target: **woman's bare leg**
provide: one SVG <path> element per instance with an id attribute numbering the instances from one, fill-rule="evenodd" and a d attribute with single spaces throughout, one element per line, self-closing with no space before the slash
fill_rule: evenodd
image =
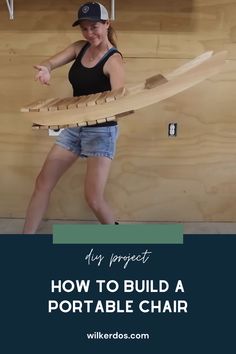
<path id="1" fill-rule="evenodd" d="M 108 204 L 104 197 L 104 193 L 106 184 L 110 170 L 112 160 L 106 157 L 89 157 L 87 160 L 87 169 L 85 181 L 85 197 L 90 207 L 93 211 L 97 218 L 101 224 L 114 224 L 115 220 L 112 209 Z"/>
<path id="2" fill-rule="evenodd" d="M 74 163 L 77 158 L 77 155 L 57 145 L 54 145 L 49 153 L 41 170 L 36 180 L 34 192 L 33 193 L 27 210 L 25 222 L 23 230 L 23 234 L 32 234 L 36 232 L 41 221 L 47 209 L 51 192 L 57 183 L 60 178 L 69 167 Z"/>

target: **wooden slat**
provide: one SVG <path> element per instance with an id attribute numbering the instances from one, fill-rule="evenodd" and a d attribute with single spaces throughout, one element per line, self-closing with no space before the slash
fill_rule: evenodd
<path id="1" fill-rule="evenodd" d="M 104 104 L 102 103 L 106 102 L 106 96 L 111 92 L 109 91 L 104 91 L 96 101 L 96 104 Z"/>
<path id="2" fill-rule="evenodd" d="M 68 109 L 68 105 L 70 101 L 70 97 L 69 99 L 67 98 L 62 99 L 59 103 L 58 101 L 57 108 L 59 110 L 66 110 Z"/>
<path id="3" fill-rule="evenodd" d="M 39 130 L 41 126 L 37 124 L 32 123 L 34 124 L 32 124 L 32 129 L 37 130 Z"/>
<path id="4" fill-rule="evenodd" d="M 71 102 L 70 104 L 69 102 L 68 109 L 72 109 L 77 107 L 77 104 L 81 101 L 83 96 L 79 97 L 73 97 L 73 98 Z"/>
<path id="5" fill-rule="evenodd" d="M 164 75 L 158 74 L 146 80 L 145 87 L 146 89 L 150 89 L 162 84 L 166 83 L 167 82 L 169 81 L 163 76 Z"/>
<path id="6" fill-rule="evenodd" d="M 54 99 L 50 102 L 48 102 L 44 105 L 42 105 L 39 109 L 40 112 L 45 112 L 50 110 L 50 106 L 51 107 L 56 104 L 59 100 L 60 99 L 56 98 Z"/>
<path id="7" fill-rule="evenodd" d="M 63 127 L 60 125 L 61 126 L 57 125 L 49 125 L 48 128 L 54 130 L 61 130 L 59 129 Z"/>
<path id="8" fill-rule="evenodd" d="M 90 103 L 94 101 L 95 100 L 95 96 L 98 94 L 88 94 L 90 95 L 86 95 L 85 98 L 84 104 L 85 106 L 89 106 L 88 104 L 90 101 Z M 101 93 L 99 93 L 98 96 L 99 97 Z M 93 104 L 90 105 L 93 106 Z"/>
<path id="9" fill-rule="evenodd" d="M 167 80 L 171 80 L 188 71 L 192 69 L 200 64 L 211 57 L 213 55 L 213 51 L 209 51 L 202 54 L 191 60 L 188 60 L 187 62 L 171 72 L 165 75 L 165 77 Z"/>
<path id="10" fill-rule="evenodd" d="M 75 99 L 74 101 L 74 97 L 68 97 L 66 98 L 60 102 L 58 104 L 58 110 L 64 110 L 69 109 L 69 105 L 73 103 L 74 103 Z"/>
<path id="11" fill-rule="evenodd" d="M 87 122 L 83 121 L 77 123 L 79 127 L 87 126 L 88 125 Z"/>
<path id="12" fill-rule="evenodd" d="M 102 119 L 98 119 L 97 122 L 97 123 L 101 124 L 102 123 L 106 123 L 107 121 L 107 119 L 105 118 L 100 118 Z"/>
<path id="13" fill-rule="evenodd" d="M 116 115 L 116 118 L 119 119 L 127 116 L 128 115 L 134 114 L 136 112 L 133 110 L 125 112 L 124 112 Z"/>
<path id="14" fill-rule="evenodd" d="M 58 106 L 63 99 L 64 98 L 57 98 L 55 101 L 48 105 L 47 110 L 49 111 L 53 111 L 51 112 L 56 111 L 58 110 Z"/>
<path id="15" fill-rule="evenodd" d="M 87 121 L 87 125 L 90 126 L 91 125 L 95 125 L 99 122 L 96 120 L 90 120 L 92 121 Z"/>
<path id="16" fill-rule="evenodd" d="M 126 91 L 125 87 L 121 87 L 123 88 L 118 88 L 120 89 L 110 91 L 106 96 L 105 99 L 106 102 L 110 102 L 118 99 L 124 96 Z"/>
<path id="17" fill-rule="evenodd" d="M 71 124 L 67 127 L 73 128 L 77 128 L 78 126 L 78 124 L 76 122 L 75 124 Z"/>
<path id="18" fill-rule="evenodd" d="M 116 120 L 116 116 L 111 116 L 113 117 L 107 117 L 106 120 L 107 122 L 114 121 Z"/>
<path id="19" fill-rule="evenodd" d="M 42 100 L 43 99 L 37 100 L 35 101 L 27 105 L 25 105 L 22 109 L 21 107 L 21 112 L 22 112 L 39 111 L 40 107 L 44 106 L 48 103 L 52 102 L 52 101 L 56 99 L 53 98 L 48 99 Z"/>
<path id="20" fill-rule="evenodd" d="M 101 98 L 102 93 L 95 93 L 97 94 L 91 95 L 91 96 L 86 103 L 87 106 L 93 106 L 97 104 L 97 100 L 98 100 L 100 96 Z"/>
<path id="21" fill-rule="evenodd" d="M 84 107 L 86 106 L 86 103 L 88 99 L 88 96 L 84 95 L 86 96 L 81 96 L 80 99 L 76 105 L 77 108 Z"/>
<path id="22" fill-rule="evenodd" d="M 54 98 L 51 99 L 46 99 L 40 106 L 40 104 L 35 106 L 35 107 L 30 108 L 30 111 L 38 111 L 42 112 L 43 111 L 47 111 L 49 106 L 58 100 Z"/>

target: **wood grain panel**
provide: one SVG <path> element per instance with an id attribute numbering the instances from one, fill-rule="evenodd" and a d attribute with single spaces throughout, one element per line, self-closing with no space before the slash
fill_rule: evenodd
<path id="1" fill-rule="evenodd" d="M 126 1 L 116 0 L 116 27 L 118 30 L 139 31 L 152 31 L 185 32 L 192 32 L 200 30 L 211 31 L 222 29 L 231 26 L 235 23 L 234 17 L 235 7 L 235 1 L 225 0 L 218 1 L 190 0 L 167 1 L 165 0 L 149 0 L 148 3 L 140 0 L 136 1 L 130 0 Z M 30 31 L 41 30 L 50 30 L 63 31 L 71 29 L 71 25 L 75 18 L 78 7 L 82 3 L 74 0 L 52 0 L 49 2 L 45 0 L 38 2 L 26 1 L 18 2 L 15 8 L 15 21 L 13 22 L 8 20 L 8 14 L 5 3 L 1 7 L 1 13 L 0 30 L 9 29 L 13 31 L 24 30 Z M 110 0 L 104 0 L 103 4 L 110 10 Z"/>
<path id="2" fill-rule="evenodd" d="M 174 36 L 168 33 L 158 34 L 151 32 L 128 32 L 122 31 L 117 33 L 118 42 L 118 46 L 124 57 L 166 58 L 192 58 L 205 51 L 212 50 L 216 51 L 227 50 L 229 59 L 236 59 L 236 29 L 232 29 L 231 33 L 223 32 L 215 32 L 211 33 L 197 32 L 194 34 L 182 33 L 178 33 Z M 69 32 L 64 32 L 60 34 L 57 32 L 48 32 L 26 33 L 22 32 L 15 34 L 5 31 L 0 31 L 0 56 L 14 57 L 14 55 L 47 56 L 51 56 L 65 48 L 71 43 L 76 41 L 82 39 L 80 33 Z"/>
<path id="3" fill-rule="evenodd" d="M 236 59 L 236 48 L 235 44 L 230 39 L 228 33 L 221 32 L 207 33 L 209 34 L 203 33 L 190 34 L 182 33 L 176 35 L 175 39 L 169 34 L 161 34 L 159 37 L 158 57 L 163 58 L 187 58 L 197 56 L 199 52 L 204 52 L 210 50 L 216 51 L 227 50 L 228 52 L 228 59 Z"/>
<path id="4" fill-rule="evenodd" d="M 7 31 L 0 31 L 0 56 L 26 55 L 37 56 L 43 55 L 46 56 L 51 56 L 67 47 L 70 44 L 82 39 L 82 37 L 79 31 L 67 31 L 59 33 L 55 31 L 47 32 L 23 32 L 15 33 Z M 152 32 L 146 33 L 142 33 L 138 32 L 130 33 L 122 31 L 117 33 L 118 46 L 122 53 L 126 57 L 157 57 L 158 38 L 157 34 Z"/>
<path id="5" fill-rule="evenodd" d="M 106 194 L 120 219 L 130 221 L 236 221 L 236 170 L 235 155 L 236 147 L 235 92 L 236 70 L 236 2 L 228 0 L 181 0 L 177 1 L 155 0 L 145 1 L 116 0 L 116 24 L 119 48 L 124 53 L 128 87 L 152 75 L 169 72 L 193 57 L 207 50 L 229 50 L 229 60 L 222 73 L 168 100 L 139 111 L 120 121 L 120 136 Z M 29 123 L 20 118 L 19 109 L 23 104 L 41 98 L 70 96 L 71 89 L 67 79 L 68 66 L 55 70 L 50 87 L 41 86 L 33 80 L 34 72 L 32 66 L 65 47 L 70 43 L 81 38 L 79 30 L 71 27 L 80 2 L 73 0 L 41 0 L 37 2 L 26 0 L 15 3 L 15 21 L 9 21 L 5 3 L 1 3 L 0 20 L 0 156 L 3 173 L 0 174 L 0 217 L 23 217 L 33 188 L 34 181 L 55 138 L 47 136 L 47 131 L 33 131 Z M 86 204 L 83 195 L 83 185 L 85 170 L 85 161 L 79 161 L 62 178 L 54 192 L 46 217 L 64 219 L 95 220 Z M 170 138 L 167 131 L 169 122 L 177 122 L 177 138 Z M 103 0 L 104 4 L 110 7 L 110 0 Z"/>

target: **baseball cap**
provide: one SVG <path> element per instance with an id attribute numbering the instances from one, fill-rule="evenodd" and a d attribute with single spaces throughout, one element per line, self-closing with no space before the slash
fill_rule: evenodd
<path id="1" fill-rule="evenodd" d="M 105 7 L 101 4 L 97 2 L 87 2 L 80 7 L 78 11 L 78 18 L 72 25 L 72 26 L 76 26 L 79 25 L 82 20 L 88 20 L 95 21 L 108 20 L 109 18 L 108 12 Z"/>

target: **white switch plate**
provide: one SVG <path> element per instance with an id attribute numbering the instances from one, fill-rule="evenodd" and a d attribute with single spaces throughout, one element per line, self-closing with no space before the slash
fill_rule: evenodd
<path id="1" fill-rule="evenodd" d="M 171 122 L 173 123 L 169 123 L 168 126 L 168 136 L 171 137 L 176 137 L 177 135 L 177 123 Z"/>

